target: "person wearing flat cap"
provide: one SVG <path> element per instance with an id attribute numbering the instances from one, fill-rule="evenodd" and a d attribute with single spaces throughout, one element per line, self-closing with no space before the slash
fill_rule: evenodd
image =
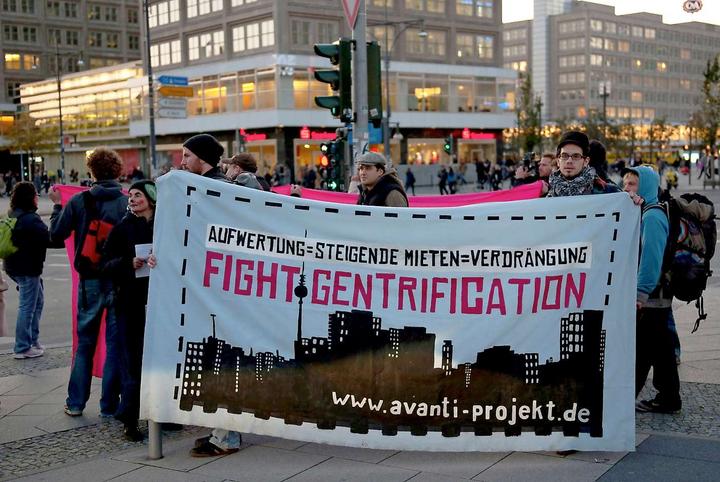
<path id="1" fill-rule="evenodd" d="M 219 143 L 217 139 L 211 135 L 203 133 L 194 136 L 186 140 L 183 144 L 183 152 L 181 165 L 184 170 L 210 178 L 228 182 L 227 178 L 218 167 L 220 159 L 224 152 L 223 146 Z"/>
<path id="2" fill-rule="evenodd" d="M 607 182 L 600 178 L 593 167 L 589 166 L 590 158 L 590 150 L 589 139 L 584 133 L 577 131 L 569 131 L 562 136 L 557 148 L 558 170 L 552 173 L 549 179 L 547 197 L 556 197 L 621 192 L 616 185 Z"/>
<path id="3" fill-rule="evenodd" d="M 358 174 L 360 180 L 358 204 L 363 205 L 397 207 L 408 207 L 408 199 L 401 182 L 394 169 L 388 169 L 386 165 L 386 159 L 380 154 L 373 152 L 368 152 L 359 156 L 356 162 Z"/>

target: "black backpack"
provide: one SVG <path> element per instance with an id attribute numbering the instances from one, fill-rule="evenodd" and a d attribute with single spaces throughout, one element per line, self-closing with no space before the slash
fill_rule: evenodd
<path id="1" fill-rule="evenodd" d="M 676 198 L 666 194 L 662 202 L 643 209 L 661 208 L 666 214 L 669 221 L 669 235 L 663 259 L 662 274 L 662 283 L 676 299 L 690 303 L 695 300 L 699 315 L 692 332 L 696 332 L 700 323 L 705 317 L 702 295 L 707 286 L 707 280 L 712 274 L 710 262 L 715 253 L 717 238 L 714 205 L 708 198 L 700 194 L 688 193 Z"/>

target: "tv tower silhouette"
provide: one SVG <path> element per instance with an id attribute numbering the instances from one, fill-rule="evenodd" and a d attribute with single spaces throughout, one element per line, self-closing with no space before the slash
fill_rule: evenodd
<path id="1" fill-rule="evenodd" d="M 303 261 L 299 284 L 294 288 L 294 293 L 299 299 L 298 303 L 299 307 L 298 311 L 297 332 L 297 342 L 300 343 L 302 336 L 302 312 L 303 298 L 307 296 L 308 290 L 305 284 L 304 265 Z"/>
<path id="2" fill-rule="evenodd" d="M 216 314 L 212 313 L 210 314 L 212 321 L 212 334 L 213 338 L 216 338 L 216 319 L 215 321 Z"/>

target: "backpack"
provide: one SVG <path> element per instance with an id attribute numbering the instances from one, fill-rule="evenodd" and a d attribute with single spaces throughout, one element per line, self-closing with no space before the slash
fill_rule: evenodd
<path id="1" fill-rule="evenodd" d="M 18 251 L 18 249 L 14 244 L 12 240 L 12 235 L 18 218 L 8 217 L 0 219 L 0 258 L 4 259 Z"/>
<path id="2" fill-rule="evenodd" d="M 666 200 L 648 208 L 659 207 L 666 213 L 669 223 L 669 235 L 663 259 L 662 276 L 672 295 L 679 300 L 688 302 L 695 301 L 699 312 L 699 317 L 692 332 L 697 330 L 700 322 L 708 316 L 704 313 L 702 295 L 707 285 L 707 280 L 712 274 L 710 262 L 715 252 L 717 238 L 714 205 L 708 198 L 700 194 L 683 194 L 678 198 L 666 196 Z"/>
<path id="3" fill-rule="evenodd" d="M 100 263 L 104 245 L 114 224 L 104 220 L 100 219 L 100 213 L 97 207 L 95 198 L 88 190 L 82 193 L 85 209 L 89 219 L 88 227 L 79 252 L 76 256 L 75 263 L 75 267 L 78 272 L 84 276 L 100 274 Z"/>

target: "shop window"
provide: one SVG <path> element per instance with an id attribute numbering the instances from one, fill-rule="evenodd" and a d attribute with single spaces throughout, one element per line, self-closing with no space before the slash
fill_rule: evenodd
<path id="1" fill-rule="evenodd" d="M 5 70 L 20 70 L 21 66 L 21 54 L 17 53 L 4 53 L 4 62 Z"/>

